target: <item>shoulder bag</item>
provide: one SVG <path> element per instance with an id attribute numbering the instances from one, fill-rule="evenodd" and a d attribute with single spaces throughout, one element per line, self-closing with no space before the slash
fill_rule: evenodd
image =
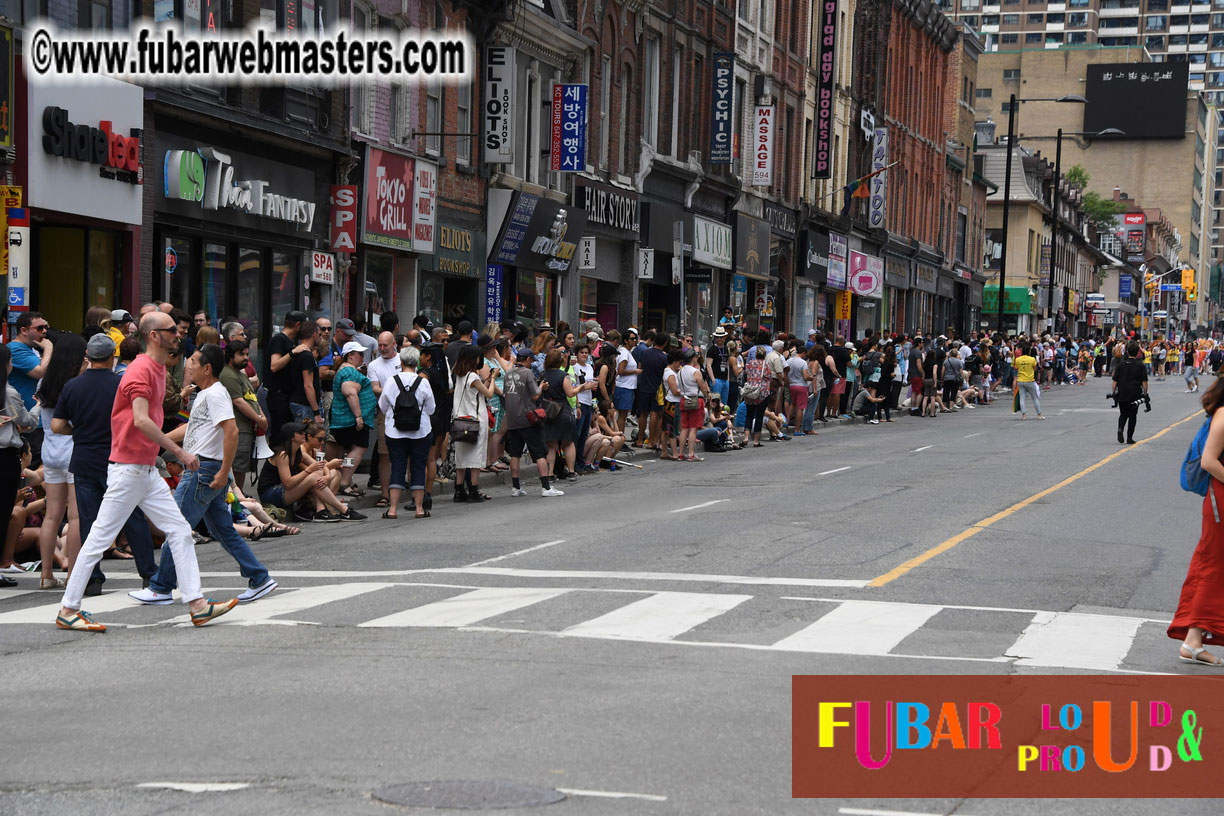
<path id="1" fill-rule="evenodd" d="M 457 416 L 451 422 L 451 437 L 454 442 L 459 443 L 475 444 L 479 441 L 481 430 L 481 424 L 477 416 Z M 481 393 L 477 391 L 476 399 L 478 412 Z M 465 383 L 465 388 L 472 388 L 470 380 Z"/>
<path id="2" fill-rule="evenodd" d="M 682 396 L 681 401 L 681 406 L 682 410 L 689 411 L 697 410 L 700 406 L 700 401 L 698 397 L 694 396 Z M 680 384 L 682 390 L 684 386 L 683 373 L 685 367 L 682 367 L 677 375 L 681 377 Z"/>

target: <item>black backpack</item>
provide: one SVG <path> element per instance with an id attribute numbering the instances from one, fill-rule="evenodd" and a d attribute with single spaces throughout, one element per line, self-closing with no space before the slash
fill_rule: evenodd
<path id="1" fill-rule="evenodd" d="M 422 411 L 420 404 L 416 396 L 416 392 L 423 378 L 419 374 L 410 389 L 405 389 L 400 376 L 396 375 L 394 379 L 400 390 L 395 402 L 393 410 L 394 427 L 398 430 L 407 432 L 420 430 Z"/>

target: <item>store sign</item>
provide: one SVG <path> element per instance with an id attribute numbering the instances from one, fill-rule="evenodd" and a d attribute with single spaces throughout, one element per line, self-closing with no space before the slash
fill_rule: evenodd
<path id="1" fill-rule="evenodd" d="M 502 266 L 498 264 L 487 264 L 486 269 L 485 323 L 500 323 L 502 318 L 503 284 L 504 271 Z"/>
<path id="2" fill-rule="evenodd" d="M 248 170 L 233 153 L 212 147 L 200 146 L 194 149 L 172 149 L 165 152 L 162 165 L 163 177 L 163 194 L 165 199 L 181 201 L 196 205 L 202 210 L 214 212 L 228 210 L 246 216 L 255 216 L 292 225 L 297 231 L 312 232 L 317 204 L 307 198 L 287 194 L 267 178 L 241 178 L 237 173 Z"/>
<path id="3" fill-rule="evenodd" d="M 888 172 L 884 171 L 873 176 L 869 181 L 870 187 L 869 210 L 869 223 L 872 228 L 885 229 L 886 217 L 887 183 Z M 871 164 L 873 172 L 881 170 L 888 166 L 889 136 L 887 128 L 877 128 L 875 131 Z"/>
<path id="4" fill-rule="evenodd" d="M 800 267 L 800 274 L 808 279 L 820 282 L 827 280 L 829 261 L 829 234 L 808 229 L 805 233 L 805 262 Z"/>
<path id="5" fill-rule="evenodd" d="M 754 140 L 752 170 L 752 185 L 769 187 L 772 182 L 774 132 L 776 128 L 776 106 L 768 105 L 755 107 L 753 135 Z"/>
<path id="6" fill-rule="evenodd" d="M 835 320 L 848 321 L 852 319 L 852 293 L 848 291 L 841 291 L 837 293 L 835 311 Z"/>
<path id="7" fill-rule="evenodd" d="M 763 214 L 773 233 L 787 237 L 794 237 L 797 231 L 798 218 L 795 211 L 791 209 L 780 207 L 767 201 L 763 205 Z"/>
<path id="8" fill-rule="evenodd" d="M 427 254 L 434 252 L 435 236 L 436 204 L 438 173 L 434 163 L 420 159 L 415 159 L 415 179 L 413 217 L 413 233 L 412 248 L 416 253 Z"/>
<path id="9" fill-rule="evenodd" d="M 1132 297 L 1132 290 L 1133 278 L 1129 275 L 1121 275 L 1119 281 L 1119 299 L 1127 299 Z"/>
<path id="10" fill-rule="evenodd" d="M 849 256 L 849 279 L 850 291 L 860 296 L 869 298 L 878 299 L 882 297 L 883 287 L 884 265 L 882 259 L 868 256 L 862 252 L 850 251 Z"/>
<path id="11" fill-rule="evenodd" d="M 914 273 L 913 288 L 933 294 L 937 293 L 937 270 L 933 267 L 920 264 L 916 264 L 914 268 Z"/>
<path id="12" fill-rule="evenodd" d="M 711 112 L 712 118 L 710 164 L 731 164 L 733 159 L 733 120 L 734 84 L 734 52 L 717 52 L 713 54 L 712 67 L 713 74 Z"/>
<path id="13" fill-rule="evenodd" d="M 847 270 L 848 246 L 846 237 L 838 234 L 829 234 L 829 258 L 826 288 L 836 290 L 846 290 Z"/>
<path id="14" fill-rule="evenodd" d="M 414 216 L 417 206 L 415 194 L 416 179 L 414 158 L 372 147 L 367 149 L 366 161 L 362 239 L 364 243 L 407 250 L 413 249 L 414 231 Z"/>
<path id="15" fill-rule="evenodd" d="M 7 210 L 22 207 L 22 187 L 10 185 L 0 185 L 0 236 L 7 235 Z M 8 241 L 0 241 L 0 277 L 7 276 L 8 272 Z"/>
<path id="16" fill-rule="evenodd" d="M 838 5 L 837 0 L 817 0 L 816 6 L 820 11 L 819 25 L 815 32 L 817 37 L 816 82 L 814 98 L 815 108 L 813 159 L 813 178 L 828 179 L 832 177 L 836 44 Z"/>
<path id="17" fill-rule="evenodd" d="M 1146 222 L 1145 213 L 1127 213 L 1123 215 L 1123 223 L 1127 225 L 1145 225 Z"/>
<path id="18" fill-rule="evenodd" d="M 331 285 L 335 284 L 335 272 L 336 258 L 332 253 L 313 251 L 309 253 L 309 282 Z"/>
<path id="19" fill-rule="evenodd" d="M 329 244 L 333 251 L 345 253 L 356 252 L 357 232 L 358 189 L 356 185 L 332 185 L 329 200 L 331 212 L 331 220 Z"/>
<path id="20" fill-rule="evenodd" d="M 654 257 L 655 249 L 647 247 L 641 247 L 638 251 L 637 263 L 636 265 L 638 278 L 644 280 L 653 280 L 654 276 Z"/>
<path id="21" fill-rule="evenodd" d="M 485 129 L 483 156 L 485 163 L 502 164 L 512 163 L 514 159 L 514 121 L 516 110 L 516 53 L 514 48 L 506 46 L 488 46 L 485 50 L 484 73 L 484 102 L 483 118 Z"/>
<path id="22" fill-rule="evenodd" d="M 747 279 L 741 275 L 734 275 L 732 278 L 732 286 L 731 290 L 732 296 L 732 300 L 731 307 L 737 312 L 743 309 L 747 290 Z"/>
<path id="23" fill-rule="evenodd" d="M 586 228 L 586 214 L 555 201 L 519 191 L 511 207 L 492 258 L 493 262 L 518 266 L 545 272 L 564 273 L 568 271 L 577 253 L 577 239 Z"/>
<path id="24" fill-rule="evenodd" d="M 732 269 L 732 234 L 730 226 L 699 216 L 693 216 L 694 234 L 692 260 L 696 263 L 703 264 L 722 269 Z M 766 254 L 768 245 L 766 240 L 765 249 Z"/>
<path id="25" fill-rule="evenodd" d="M 36 80 L 29 81 L 24 153 L 28 166 L 28 204 L 32 207 L 115 222 L 141 224 L 142 214 L 144 92 L 139 86 L 96 76 L 88 83 L 77 85 L 46 83 Z M 7 108 L 0 108 L 0 123 L 10 122 L 16 113 L 11 103 Z"/>
<path id="26" fill-rule="evenodd" d="M 761 279 L 769 276 L 770 229 L 768 222 L 737 212 L 735 232 L 735 272 L 751 278 Z"/>
<path id="27" fill-rule="evenodd" d="M 639 199 L 636 193 L 609 185 L 596 183 L 585 179 L 575 178 L 574 198 L 576 203 L 586 211 L 588 225 L 597 225 L 624 238 L 634 240 L 638 238 L 639 230 Z"/>
<path id="28" fill-rule="evenodd" d="M 584 170 L 586 161 L 588 86 L 584 84 L 567 84 L 557 83 L 553 85 L 551 143 L 551 170 L 561 172 L 576 172 Z"/>
<path id="29" fill-rule="evenodd" d="M 477 278 L 481 276 L 481 267 L 485 265 L 485 246 L 484 233 L 464 227 L 451 226 L 443 224 L 437 228 L 437 240 L 435 254 L 435 268 L 437 272 L 458 277 Z"/>
<path id="30" fill-rule="evenodd" d="M 596 238 L 588 236 L 580 239 L 579 246 L 579 263 L 578 268 L 581 270 L 594 270 L 596 267 Z"/>

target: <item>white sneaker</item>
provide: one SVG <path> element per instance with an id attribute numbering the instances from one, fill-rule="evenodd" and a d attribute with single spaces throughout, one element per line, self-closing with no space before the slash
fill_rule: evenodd
<path id="1" fill-rule="evenodd" d="M 512 488 L 511 493 L 511 497 L 521 497 L 527 495 L 526 491 L 520 487 L 521 488 Z"/>
<path id="2" fill-rule="evenodd" d="M 156 592 L 148 588 L 128 592 L 128 596 L 146 605 L 168 605 L 173 603 L 173 599 L 171 594 L 165 594 Z"/>
<path id="3" fill-rule="evenodd" d="M 557 497 L 565 495 L 564 492 L 554 487 L 551 487 L 546 489 L 542 489 L 541 494 L 542 497 Z"/>
<path id="4" fill-rule="evenodd" d="M 870 421 L 869 419 L 869 424 L 873 424 L 874 425 L 879 424 L 879 420 L 877 419 L 871 419 Z"/>
<path id="5" fill-rule="evenodd" d="M 237 599 L 240 604 L 249 603 L 265 596 L 277 588 L 278 584 L 275 580 L 270 577 L 263 584 L 257 587 L 249 588 L 237 596 Z"/>

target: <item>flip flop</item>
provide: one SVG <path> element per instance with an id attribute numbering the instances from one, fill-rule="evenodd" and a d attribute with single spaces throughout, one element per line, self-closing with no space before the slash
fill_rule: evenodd
<path id="1" fill-rule="evenodd" d="M 398 518 L 398 514 L 394 515 L 390 514 L 389 510 L 385 511 L 381 514 L 382 519 L 394 520 Z"/>
<path id="2" fill-rule="evenodd" d="M 390 506 L 390 502 L 389 498 L 385 497 L 380 497 L 375 504 L 375 508 L 384 508 Z"/>

